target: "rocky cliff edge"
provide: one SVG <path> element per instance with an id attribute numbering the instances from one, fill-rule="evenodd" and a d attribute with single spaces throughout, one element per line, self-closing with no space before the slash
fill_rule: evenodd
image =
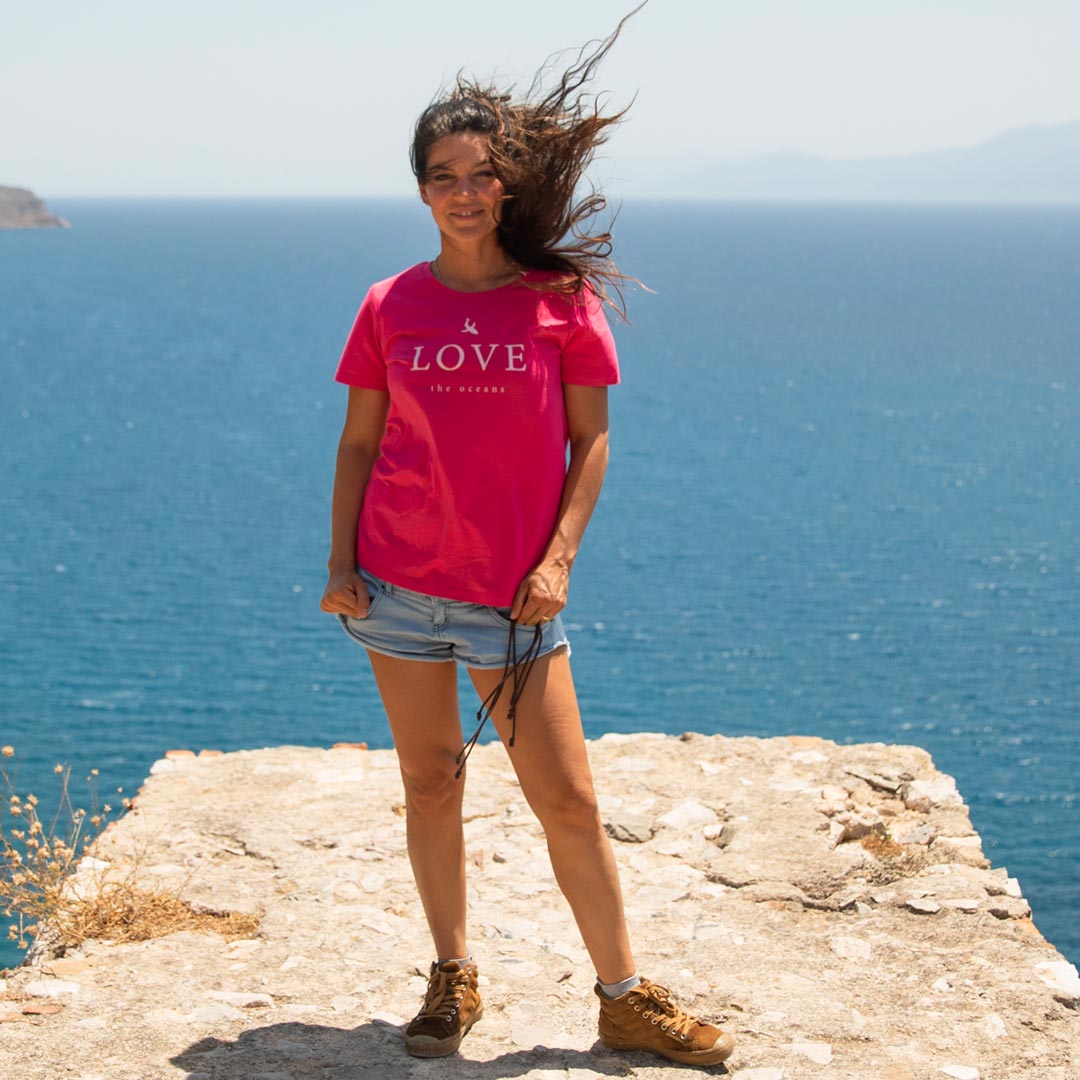
<path id="1" fill-rule="evenodd" d="M 988 863 L 955 784 L 918 748 L 877 744 L 841 746 L 811 737 L 771 739 L 610 734 L 590 744 L 603 814 L 621 870 L 636 955 L 642 972 L 736 1034 L 739 1046 L 726 1068 L 698 1069 L 607 1051 L 597 1041 L 592 969 L 550 870 L 542 837 L 498 745 L 479 746 L 470 761 L 466 807 L 472 948 L 480 967 L 486 1014 L 454 1057 L 431 1063 L 405 1055 L 399 1030 L 421 1000 L 431 948 L 407 861 L 401 787 L 394 752 L 286 747 L 226 754 L 173 752 L 157 763 L 134 808 L 100 840 L 83 873 L 138 863 L 139 878 L 178 891 L 201 910 L 251 912 L 262 918 L 256 936 L 228 941 L 214 934 L 185 932 L 127 945 L 94 940 L 60 958 L 43 956 L 0 982 L 0 1055 L 4 1075 L 23 1080 L 335 1080 L 339 1078 L 549 1078 L 734 1076 L 749 1080 L 1075 1080 L 1080 1059 L 1080 978 L 1035 928 L 1017 882 Z"/>

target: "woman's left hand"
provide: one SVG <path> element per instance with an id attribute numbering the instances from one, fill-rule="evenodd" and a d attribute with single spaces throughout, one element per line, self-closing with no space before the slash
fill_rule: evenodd
<path id="1" fill-rule="evenodd" d="M 521 625 L 534 625 L 552 620 L 566 606 L 568 594 L 569 568 L 554 561 L 545 561 L 538 565 L 519 585 L 510 613 L 510 618 Z"/>
<path id="2" fill-rule="evenodd" d="M 607 387 L 567 385 L 563 387 L 569 434 L 569 457 L 566 479 L 555 527 L 540 562 L 518 586 L 509 617 L 521 625 L 534 625 L 551 620 L 566 606 L 570 573 L 585 529 L 600 492 L 608 458 L 608 434 Z"/>

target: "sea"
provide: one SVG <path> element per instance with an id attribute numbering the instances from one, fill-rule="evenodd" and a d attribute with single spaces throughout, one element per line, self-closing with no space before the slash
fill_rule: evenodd
<path id="1" fill-rule="evenodd" d="M 639 731 L 821 736 L 834 741 L 918 744 L 958 783 L 989 858 L 1018 879 L 1041 931 L 1075 963 L 1080 951 L 1080 206 L 626 202 L 614 223 L 620 265 L 643 284 L 627 289 L 629 324 L 615 323 L 624 381 L 612 391 L 612 460 L 606 485 L 572 580 L 568 622 L 587 735 Z M 435 254 L 437 235 L 419 200 L 53 200 L 71 229 L 0 232 L 0 737 L 16 751 L 4 764 L 20 790 L 56 802 L 56 764 L 70 764 L 76 805 L 94 768 L 105 801 L 132 793 L 166 750 L 390 742 L 364 655 L 317 606 L 325 580 L 332 471 L 346 393 L 332 378 L 342 344 L 368 284 Z M 0 967 L 21 955 L 5 942 Z"/>

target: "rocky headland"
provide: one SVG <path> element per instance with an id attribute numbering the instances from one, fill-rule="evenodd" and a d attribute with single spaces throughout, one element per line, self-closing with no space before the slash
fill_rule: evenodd
<path id="1" fill-rule="evenodd" d="M 732 1075 L 745 1080 L 1074 1080 L 1080 1068 L 1080 977 L 1036 929 L 1017 881 L 988 863 L 957 788 L 919 748 L 876 744 L 841 746 L 818 739 L 606 734 L 590 745 L 603 814 L 620 865 L 638 961 L 645 974 L 736 1034 L 738 1046 L 726 1068 L 698 1069 L 607 1051 L 597 1041 L 592 969 L 551 872 L 540 832 L 498 744 L 478 747 L 470 761 L 466 805 L 472 942 L 487 1011 L 454 1057 L 432 1062 L 407 1057 L 399 1030 L 421 1001 L 431 946 L 406 857 L 402 794 L 394 752 L 286 747 L 226 754 L 171 752 L 155 766 L 133 809 L 101 838 L 79 877 L 116 870 L 180 893 L 199 910 L 253 912 L 262 920 L 253 936 L 227 940 L 212 933 L 185 932 L 125 945 L 97 939 L 60 957 L 44 953 L 0 982 L 0 1074 L 21 1080 L 320 1080 L 440 1077 L 476 1080 Z"/>
<path id="2" fill-rule="evenodd" d="M 68 227 L 69 223 L 64 219 L 50 213 L 43 201 L 27 189 L 0 185 L 0 229 L 20 229 L 50 227 Z"/>

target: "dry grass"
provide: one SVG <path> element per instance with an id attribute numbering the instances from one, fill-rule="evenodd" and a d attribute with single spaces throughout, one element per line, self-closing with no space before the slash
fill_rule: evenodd
<path id="1" fill-rule="evenodd" d="M 874 831 L 859 839 L 860 845 L 872 855 L 875 861 L 872 865 L 861 868 L 858 872 L 859 877 L 871 884 L 884 885 L 903 878 L 916 876 L 933 860 L 926 850 L 919 847 L 903 847 L 892 838 L 883 824 L 879 824 Z"/>
<path id="2" fill-rule="evenodd" d="M 859 841 L 862 847 L 877 859 L 895 858 L 902 856 L 904 852 L 903 847 L 894 841 L 884 826 L 880 824 L 875 827 L 874 831 L 862 837 Z"/>
<path id="3" fill-rule="evenodd" d="M 97 769 L 87 777 L 89 810 L 75 807 L 70 795 L 71 769 L 63 764 L 55 767 L 59 788 L 56 812 L 46 821 L 39 814 L 40 801 L 34 794 L 20 795 L 8 762 L 16 756 L 13 746 L 0 746 L 0 910 L 10 922 L 7 935 L 22 949 L 43 944 L 56 953 L 89 940 L 140 941 L 180 931 L 213 932 L 229 939 L 254 936 L 260 922 L 255 915 L 197 909 L 172 892 L 143 887 L 139 882 L 139 858 L 123 869 L 85 856 L 94 840 L 115 820 L 112 807 L 97 797 Z M 122 799 L 122 809 L 129 809 L 132 802 Z"/>
<path id="4" fill-rule="evenodd" d="M 229 940 L 254 936 L 260 923 L 257 916 L 245 913 L 198 910 L 172 893 L 141 888 L 130 881 L 105 881 L 101 882 L 92 895 L 67 902 L 50 920 L 49 929 L 59 937 L 64 945 L 78 945 L 89 939 L 129 942 L 146 940 L 181 931 L 216 933 Z"/>

